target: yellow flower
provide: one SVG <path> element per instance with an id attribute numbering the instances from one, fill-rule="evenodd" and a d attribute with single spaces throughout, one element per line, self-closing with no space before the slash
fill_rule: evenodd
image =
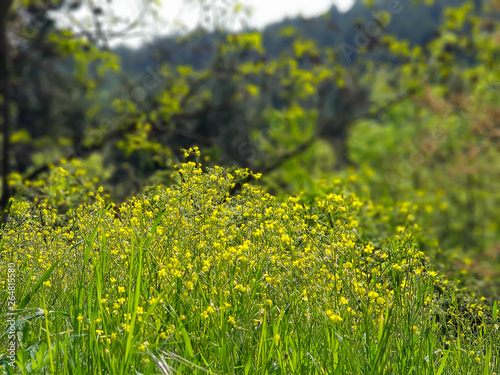
<path id="1" fill-rule="evenodd" d="M 82 321 L 84 317 L 81 315 L 80 314 L 77 318 L 78 321 L 79 319 L 80 323 Z"/>
<path id="2" fill-rule="evenodd" d="M 380 296 L 379 295 L 377 292 L 371 291 L 367 294 L 370 299 L 375 299 Z"/>
<path id="3" fill-rule="evenodd" d="M 47 280 L 48 281 L 43 282 L 43 284 L 47 287 L 51 287 L 52 286 L 51 282 Z"/>
<path id="4" fill-rule="evenodd" d="M 208 306 L 206 310 L 209 314 L 211 314 L 215 313 L 215 309 L 211 306 Z"/>
<path id="5" fill-rule="evenodd" d="M 280 339 L 280 335 L 279 334 L 275 334 L 273 338 L 273 341 L 275 345 L 279 343 Z"/>
<path id="6" fill-rule="evenodd" d="M 124 293 L 125 292 L 125 288 L 123 286 L 119 286 L 118 288 L 118 292 L 120 293 Z"/>
<path id="7" fill-rule="evenodd" d="M 234 289 L 241 292 L 245 292 L 246 290 L 246 289 L 243 285 L 239 284 L 235 286 Z"/>
<path id="8" fill-rule="evenodd" d="M 332 315 L 329 315 L 330 320 L 331 320 L 335 323 L 339 323 L 344 319 L 338 315 L 334 314 L 330 314 Z"/>
<path id="9" fill-rule="evenodd" d="M 341 296 L 340 298 L 340 302 L 343 306 L 344 305 L 348 304 L 348 301 L 345 297 Z"/>

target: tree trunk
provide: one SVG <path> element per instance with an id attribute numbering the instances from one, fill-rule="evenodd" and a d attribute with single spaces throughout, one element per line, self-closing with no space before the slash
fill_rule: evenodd
<path id="1" fill-rule="evenodd" d="M 10 122 L 9 99 L 8 64 L 8 52 L 7 29 L 7 19 L 10 8 L 14 0 L 0 0 L 0 96 L 3 98 L 2 103 L 2 129 L 3 139 L 2 162 L 2 189 L 0 201 L 0 208 L 2 212 L 2 223 L 5 223 L 7 216 L 6 210 L 8 206 L 10 198 L 10 193 L 8 185 L 8 176 L 10 172 L 10 162 L 9 158 L 10 148 Z"/>

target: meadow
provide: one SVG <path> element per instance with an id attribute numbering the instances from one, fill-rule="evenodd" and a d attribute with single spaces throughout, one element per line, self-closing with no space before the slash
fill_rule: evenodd
<path id="1" fill-rule="evenodd" d="M 170 187 L 156 186 L 116 207 L 99 186 L 70 186 L 72 163 L 52 170 L 50 180 L 62 196 L 40 195 L 36 205 L 18 199 L 12 204 L 12 218 L 2 235 L 2 290 L 6 290 L 7 260 L 17 265 L 15 327 L 25 344 L 17 353 L 16 366 L 21 374 L 360 374 L 496 374 L 500 345 L 498 308 L 439 273 L 415 242 L 418 228 L 407 208 L 387 212 L 393 234 L 381 239 L 369 228 L 389 226 L 372 203 L 342 189 L 340 181 L 322 183 L 324 192 L 311 196 L 288 196 L 281 200 L 248 183 L 233 197 L 228 191 L 252 172 L 244 169 L 207 168 L 192 160 L 177 166 L 177 183 Z M 61 212 L 69 195 L 82 202 Z M 3 356 L 4 372 L 11 373 Z"/>

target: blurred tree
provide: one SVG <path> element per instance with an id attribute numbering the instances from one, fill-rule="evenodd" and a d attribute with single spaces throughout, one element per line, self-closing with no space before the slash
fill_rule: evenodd
<path id="1" fill-rule="evenodd" d="M 1 223 L 5 223 L 6 217 L 6 211 L 10 197 L 10 191 L 8 181 L 8 176 L 10 172 L 10 121 L 10 105 L 8 68 L 9 64 L 9 48 L 7 38 L 7 19 L 13 0 L 2 0 L 0 3 L 0 93 L 2 100 L 2 134 L 3 138 L 2 161 L 2 188 L 0 200 L 0 209 L 2 213 Z"/>

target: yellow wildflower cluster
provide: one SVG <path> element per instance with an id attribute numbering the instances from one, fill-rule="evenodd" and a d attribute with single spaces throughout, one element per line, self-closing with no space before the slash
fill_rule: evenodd
<path id="1" fill-rule="evenodd" d="M 122 204 L 116 214 L 111 204 L 97 192 L 90 203 L 85 203 L 61 217 L 47 200 L 35 206 L 16 200 L 13 205 L 13 221 L 6 226 L 2 257 L 18 256 L 13 261 L 26 277 L 26 290 L 32 292 L 31 306 L 51 301 L 53 311 L 67 309 L 65 302 L 78 295 L 90 295 L 87 309 L 76 305 L 67 311 L 77 326 L 68 326 L 67 330 L 90 330 L 111 340 L 109 349 L 116 343 L 111 338 L 134 334 L 138 341 L 137 347 L 144 352 L 165 341 L 176 347 L 180 341 L 201 342 L 207 337 L 231 337 L 230 341 L 242 346 L 248 333 L 267 331 L 275 346 L 294 341 L 306 329 L 321 337 L 341 330 L 345 336 L 371 326 L 376 333 L 385 323 L 396 305 L 420 311 L 410 323 L 414 333 L 440 311 L 445 311 L 447 321 L 459 318 L 457 309 L 442 309 L 441 292 L 451 287 L 446 280 L 431 268 L 410 235 L 402 232 L 387 240 L 376 241 L 363 235 L 364 211 L 371 203 L 362 202 L 353 194 L 325 194 L 308 202 L 300 197 L 289 197 L 280 201 L 257 187 L 244 183 L 241 192 L 231 197 L 229 193 L 238 181 L 252 173 L 244 170 L 229 171 L 218 167 L 206 169 L 193 161 L 180 165 L 178 184 L 171 187 L 159 186 Z M 471 300 L 466 312 L 480 318 L 484 314 L 485 306 Z M 45 282 L 45 288 L 36 290 L 35 285 L 52 265 L 56 265 Z M 62 293 L 70 297 L 63 299 L 55 297 Z M 419 291 L 430 285 L 424 295 Z M 113 329 L 104 325 L 113 322 Z"/>

